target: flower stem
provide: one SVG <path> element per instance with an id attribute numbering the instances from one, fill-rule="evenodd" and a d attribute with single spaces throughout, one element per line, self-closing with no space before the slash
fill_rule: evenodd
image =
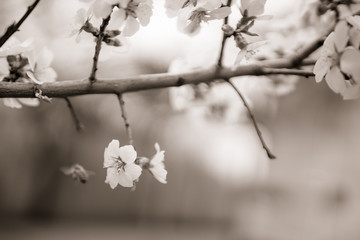
<path id="1" fill-rule="evenodd" d="M 117 95 L 119 101 L 121 112 L 121 116 L 123 119 L 125 125 L 126 133 L 127 131 L 128 140 L 130 145 L 133 145 L 133 141 L 132 132 L 129 121 L 128 120 L 127 113 L 125 109 L 125 103 L 123 99 L 122 94 L 117 94 Z"/>

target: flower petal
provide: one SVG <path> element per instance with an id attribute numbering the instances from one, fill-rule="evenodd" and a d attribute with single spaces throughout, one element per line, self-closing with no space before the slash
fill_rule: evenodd
<path id="1" fill-rule="evenodd" d="M 332 64 L 332 60 L 330 58 L 326 57 L 320 57 L 316 62 L 314 66 L 313 73 L 315 74 L 315 78 L 316 82 L 321 82 L 324 77 L 328 72 L 329 71 Z"/>
<path id="2" fill-rule="evenodd" d="M 130 164 L 126 164 L 124 168 L 125 172 L 126 173 L 130 176 L 132 180 L 135 180 L 139 178 L 142 172 L 142 168 L 139 166 L 135 164 L 131 163 Z"/>
<path id="3" fill-rule="evenodd" d="M 124 9 L 120 8 L 121 9 L 114 9 L 114 10 L 111 16 L 111 20 L 109 26 L 110 29 L 120 29 L 120 27 L 124 24 L 126 17 L 126 13 Z"/>
<path id="4" fill-rule="evenodd" d="M 5 106 L 16 109 L 21 109 L 22 107 L 22 106 L 17 99 L 13 98 L 4 98 L 3 101 Z"/>
<path id="5" fill-rule="evenodd" d="M 222 19 L 226 17 L 231 14 L 231 8 L 229 7 L 221 7 L 223 8 L 219 8 L 214 10 L 209 13 L 209 18 L 207 18 L 207 20 L 220 19 Z"/>
<path id="6" fill-rule="evenodd" d="M 149 24 L 151 16 L 152 16 L 152 7 L 150 5 L 146 4 L 140 4 L 136 11 L 136 14 L 139 21 L 142 26 L 145 26 Z"/>
<path id="7" fill-rule="evenodd" d="M 24 105 L 31 107 L 35 107 L 39 106 L 40 102 L 39 99 L 35 98 L 18 98 L 17 100 L 20 102 Z"/>
<path id="8" fill-rule="evenodd" d="M 126 36 L 131 36 L 135 34 L 139 29 L 140 27 L 139 23 L 134 17 L 130 16 L 129 15 L 126 21 L 126 24 L 123 30 L 123 35 Z"/>
<path id="9" fill-rule="evenodd" d="M 39 69 L 43 69 L 49 67 L 54 57 L 53 53 L 48 49 L 50 48 L 44 47 L 41 51 L 36 60 L 36 68 Z"/>
<path id="10" fill-rule="evenodd" d="M 117 186 L 119 182 L 119 178 L 118 176 L 119 174 L 116 168 L 107 168 L 107 173 L 105 183 L 109 184 L 112 189 L 113 189 Z"/>
<path id="11" fill-rule="evenodd" d="M 351 76 L 351 77 L 355 82 L 360 83 L 360 70 L 359 66 L 360 58 L 360 51 L 356 49 L 352 48 L 349 48 L 344 51 L 341 57 L 340 62 L 340 67 L 343 72 Z"/>
<path id="12" fill-rule="evenodd" d="M 95 17 L 100 18 L 104 18 L 108 17 L 112 10 L 112 5 L 108 4 L 109 3 L 102 1 L 104 0 L 96 0 L 93 5 L 93 12 Z"/>
<path id="13" fill-rule="evenodd" d="M 132 145 L 127 145 L 120 147 L 120 149 L 118 151 L 120 157 L 123 162 L 128 163 L 126 164 L 132 163 L 136 160 L 137 154 L 137 153 Z"/>
<path id="14" fill-rule="evenodd" d="M 156 180 L 157 180 L 161 183 L 165 184 L 167 183 L 166 178 L 167 174 L 167 170 L 165 169 L 163 164 L 161 164 L 154 167 L 148 169 L 152 174 Z"/>
<path id="15" fill-rule="evenodd" d="M 119 146 L 120 144 L 118 140 L 112 140 L 109 144 L 107 148 L 105 148 L 104 155 L 104 160 L 103 167 L 105 168 L 113 166 L 117 160 L 115 159 L 119 157 Z"/>
<path id="16" fill-rule="evenodd" d="M 325 79 L 330 89 L 334 91 L 335 93 L 339 93 L 343 92 L 346 88 L 345 79 L 343 75 L 341 74 L 340 69 L 336 66 L 330 69 L 330 70 L 326 75 Z"/>
<path id="17" fill-rule="evenodd" d="M 125 172 L 121 170 L 118 174 L 117 177 L 117 181 L 121 186 L 126 187 L 133 187 L 133 180 L 130 175 Z"/>
<path id="18" fill-rule="evenodd" d="M 335 35 L 335 45 L 338 52 L 342 52 L 346 46 L 349 40 L 349 28 L 346 21 L 340 21 L 336 26 L 334 31 Z"/>

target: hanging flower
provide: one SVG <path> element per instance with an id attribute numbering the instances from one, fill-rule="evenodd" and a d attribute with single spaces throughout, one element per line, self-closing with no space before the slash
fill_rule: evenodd
<path id="1" fill-rule="evenodd" d="M 113 189 L 119 184 L 124 187 L 134 187 L 134 181 L 137 181 L 142 172 L 142 168 L 134 163 L 137 157 L 137 153 L 132 145 L 127 145 L 120 147 L 120 144 L 118 140 L 112 140 L 109 144 L 104 153 L 104 168 L 107 168 L 107 174 L 106 178 L 105 183 L 109 184 L 112 189 Z"/>
<path id="2" fill-rule="evenodd" d="M 61 171 L 66 175 L 68 175 L 72 177 L 72 178 L 75 182 L 79 182 L 84 184 L 88 182 L 90 176 L 95 174 L 94 172 L 87 170 L 82 166 L 79 164 L 75 164 L 70 167 L 64 167 L 60 168 L 60 172 Z"/>
<path id="3" fill-rule="evenodd" d="M 167 175 L 167 170 L 165 169 L 164 160 L 164 151 L 161 151 L 158 143 L 155 144 L 156 153 L 152 158 L 149 163 L 149 170 L 156 180 L 157 180 L 161 183 L 165 184 L 167 183 L 166 179 Z"/>

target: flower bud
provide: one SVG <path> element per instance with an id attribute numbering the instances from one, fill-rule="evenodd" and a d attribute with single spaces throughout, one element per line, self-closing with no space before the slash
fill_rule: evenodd
<path id="1" fill-rule="evenodd" d="M 226 24 L 225 23 L 222 27 L 222 31 L 223 31 L 225 35 L 229 36 L 233 35 L 234 31 L 234 30 L 230 25 Z"/>
<path id="2" fill-rule="evenodd" d="M 121 31 L 119 30 L 106 30 L 105 33 L 105 35 L 109 37 L 110 38 L 115 37 L 119 35 L 120 35 Z"/>

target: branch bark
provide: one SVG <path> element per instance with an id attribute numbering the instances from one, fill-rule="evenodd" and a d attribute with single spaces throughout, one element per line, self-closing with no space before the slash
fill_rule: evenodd
<path id="1" fill-rule="evenodd" d="M 293 64 L 288 60 L 278 60 L 274 61 L 265 61 L 260 64 L 252 64 L 238 67 L 234 69 L 230 68 L 223 68 L 219 69 L 217 66 L 207 69 L 180 74 L 170 74 L 166 73 L 136 76 L 107 80 L 98 80 L 90 85 L 88 79 L 78 80 L 50 82 L 37 86 L 42 90 L 43 94 L 49 97 L 57 97 L 62 98 L 72 96 L 91 94 L 108 94 L 112 93 L 116 94 L 150 89 L 163 88 L 175 86 L 180 86 L 186 84 L 195 84 L 203 82 L 209 82 L 221 79 L 229 79 L 233 77 L 250 75 L 257 76 L 263 75 L 286 74 L 305 76 L 313 76 L 312 71 L 296 70 L 298 71 L 282 69 L 283 68 L 291 68 Z M 11 97 L 34 97 L 34 87 L 32 83 L 20 83 L 0 82 L 0 98 Z"/>

